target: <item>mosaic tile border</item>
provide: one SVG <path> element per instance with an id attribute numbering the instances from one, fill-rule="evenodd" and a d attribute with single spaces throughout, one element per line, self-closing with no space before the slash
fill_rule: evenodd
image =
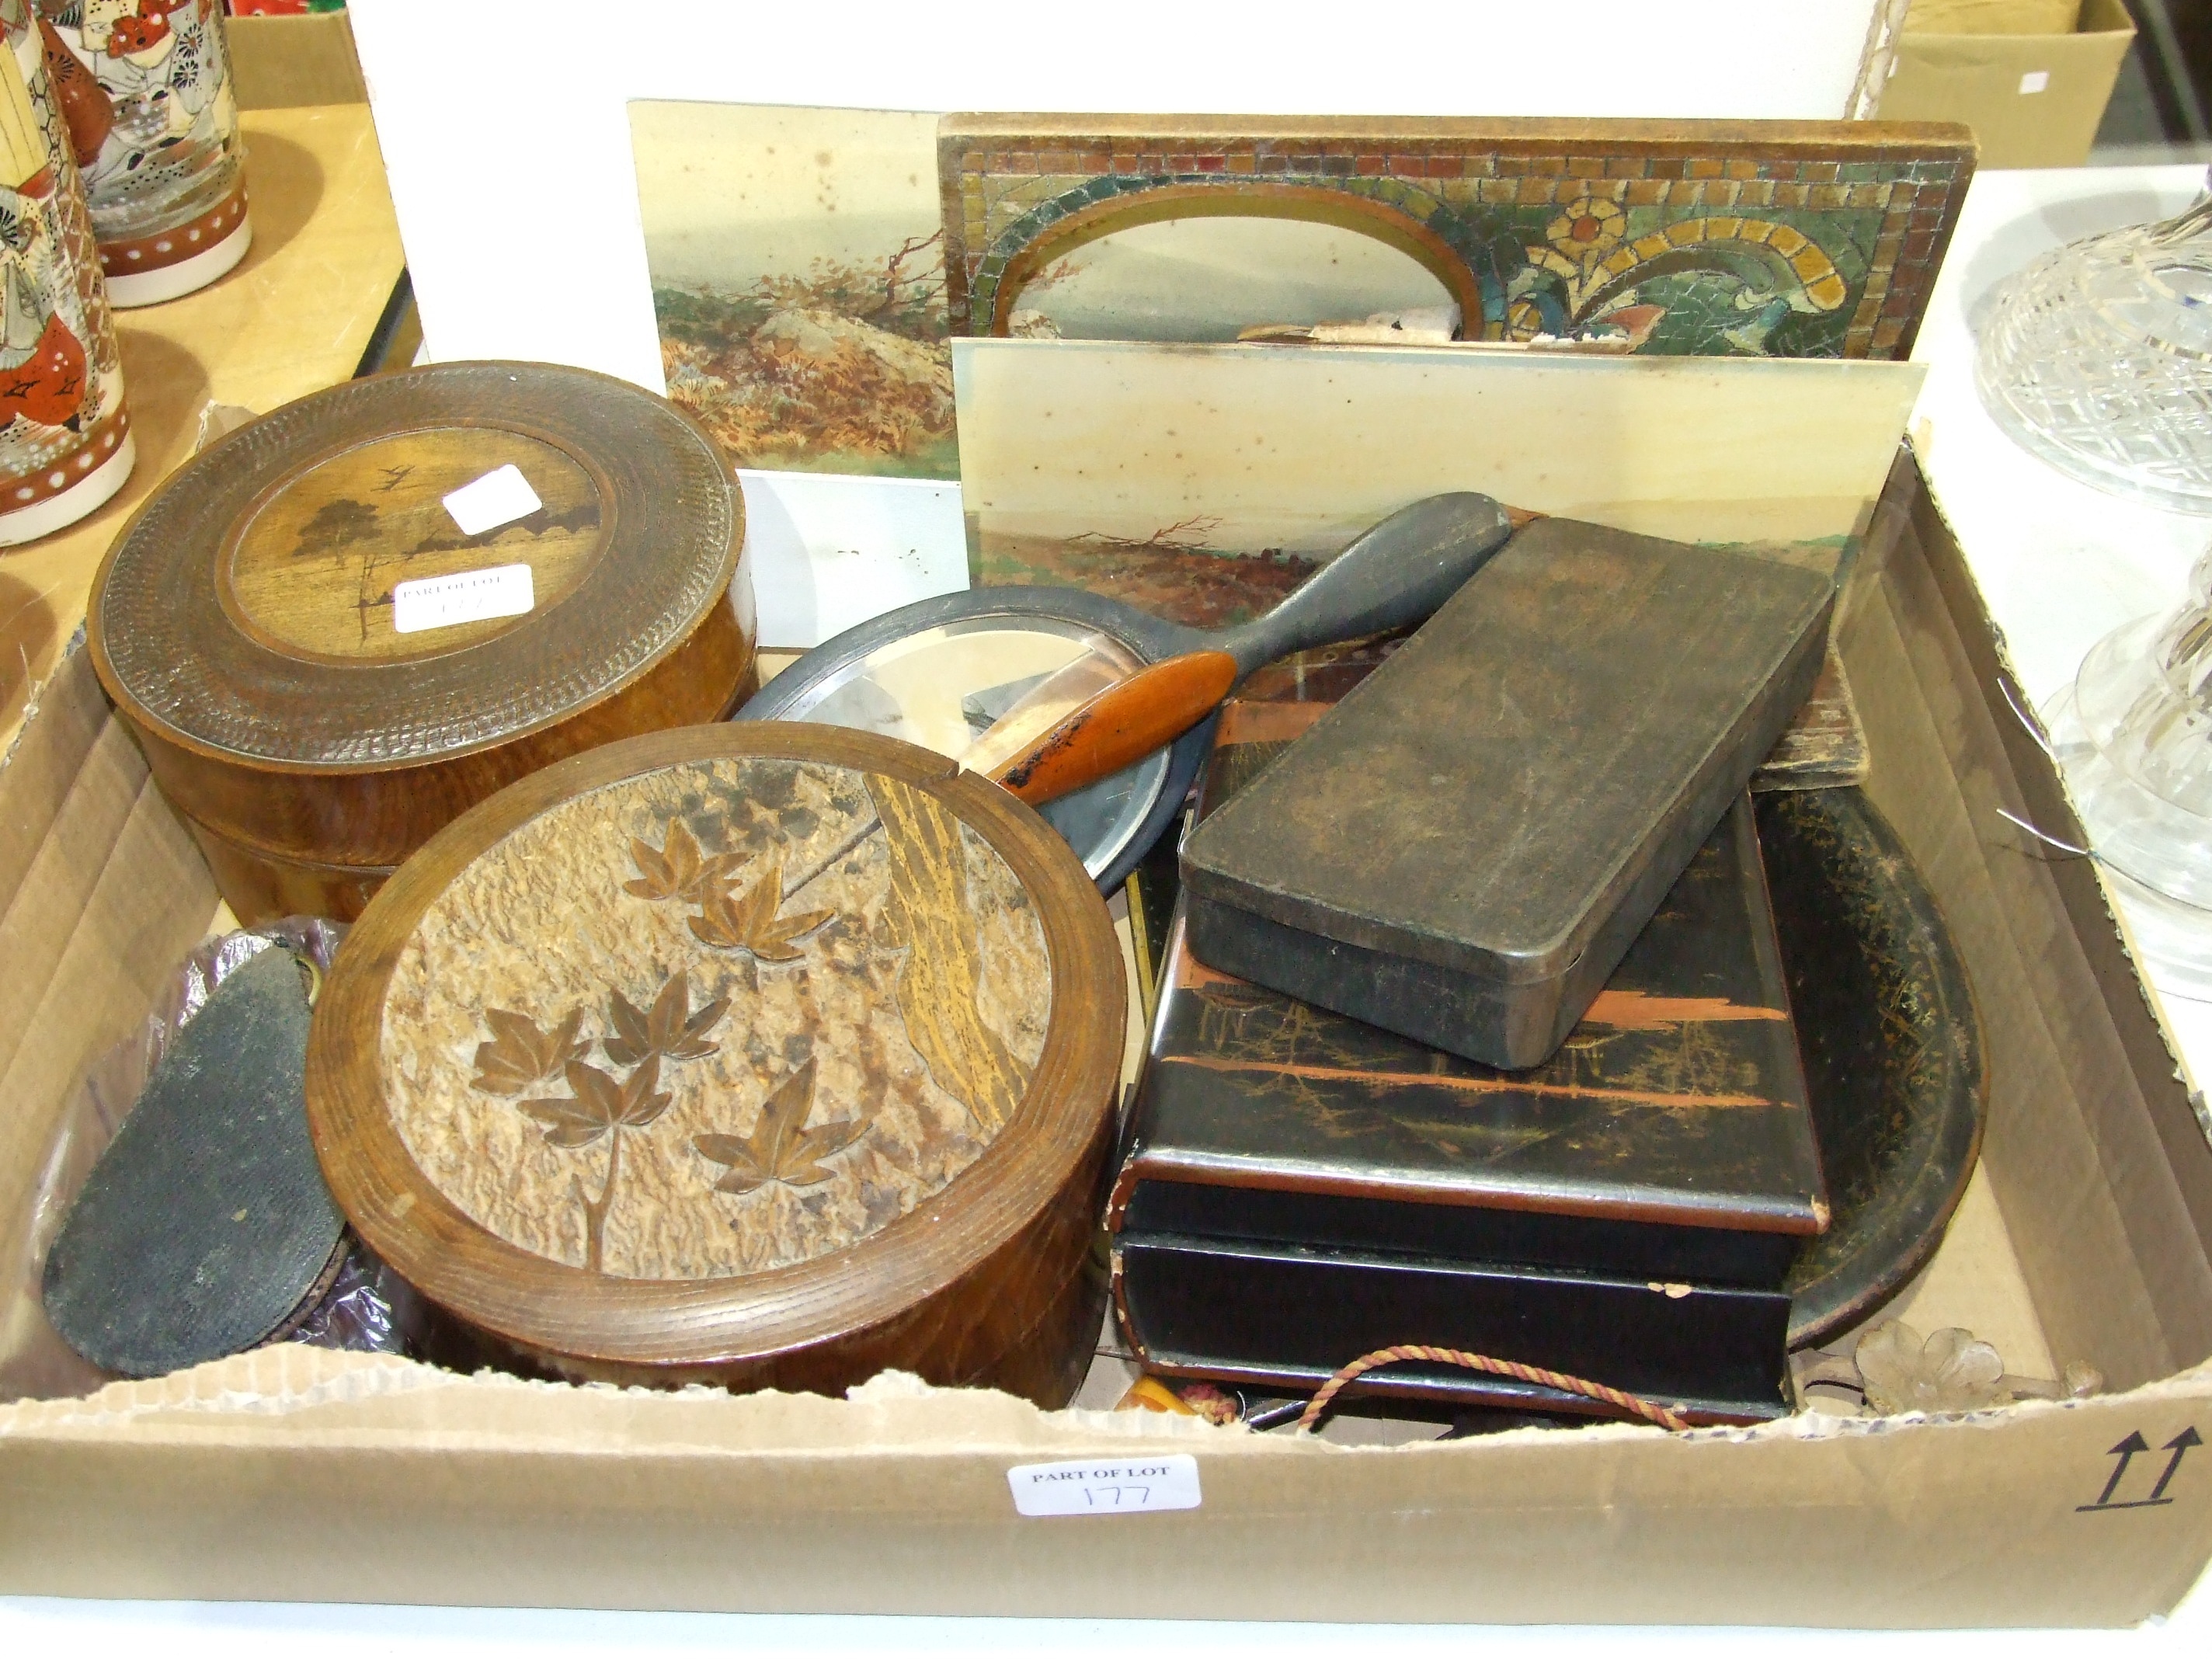
<path id="1" fill-rule="evenodd" d="M 1781 354 L 1893 358 L 1908 355 L 1973 169 L 1974 146 L 1965 127 L 1867 123 L 1418 122 L 1385 129 L 1348 122 L 1248 125 L 1202 119 L 948 116 L 939 130 L 949 302 L 956 333 L 1003 333 L 1019 284 L 1048 258 L 1120 225 L 1194 211 L 1284 214 L 1349 224 L 1401 246 L 1439 275 L 1487 339 L 1513 338 L 1577 325 L 1655 276 L 1743 272 L 1808 319 L 1817 349 Z M 1545 215 L 1540 241 L 1531 241 L 1531 209 Z"/>

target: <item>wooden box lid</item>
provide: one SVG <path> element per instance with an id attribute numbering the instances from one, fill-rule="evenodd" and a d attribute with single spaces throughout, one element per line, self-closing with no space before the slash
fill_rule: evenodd
<path id="1" fill-rule="evenodd" d="M 97 575 L 88 614 L 90 651 L 103 684 L 138 738 L 161 790 L 200 832 L 219 868 L 319 870 L 333 893 L 371 887 L 437 829 L 518 776 L 601 742 L 723 716 L 752 689 L 752 605 L 741 558 L 743 507 L 732 478 L 704 434 L 666 402 L 628 383 L 570 368 L 474 362 L 355 380 L 291 404 L 221 440 L 176 472 L 126 526 Z M 436 578 L 502 593 L 506 605 L 412 615 L 400 630 L 395 592 L 415 602 Z M 500 514 L 459 519 L 446 502 L 453 492 L 498 473 L 528 488 Z M 223 886 L 240 915 L 263 914 L 283 882 L 240 875 Z M 319 913 L 354 915 L 357 899 Z"/>
<path id="2" fill-rule="evenodd" d="M 289 769 L 379 769 L 480 750 L 561 720 L 635 678 L 689 636 L 731 583 L 743 534 L 741 499 L 713 446 L 680 411 L 633 385 L 586 371 L 547 365 L 468 362 L 355 380 L 296 401 L 219 441 L 170 477 L 126 526 L 99 572 L 89 611 L 90 642 L 104 684 L 135 721 L 191 748 Z M 402 635 L 394 630 L 392 584 L 524 561 L 532 566 L 536 601 L 528 613 Z M 543 505 L 524 517 L 466 535 L 441 502 L 447 495 L 507 464 L 518 466 Z"/>
<path id="3" fill-rule="evenodd" d="M 823 726 L 739 722 L 641 737 L 570 759 L 516 784 L 443 830 L 382 890 L 354 929 L 318 1009 L 308 1063 L 309 1117 L 331 1188 L 365 1240 L 406 1279 L 462 1319 L 571 1374 L 837 1386 L 895 1364 L 945 1382 L 982 1376 L 1078 1277 L 1091 1239 L 1125 1015 L 1120 957 L 1101 898 L 1062 840 L 1008 794 L 938 756 L 884 738 Z"/>

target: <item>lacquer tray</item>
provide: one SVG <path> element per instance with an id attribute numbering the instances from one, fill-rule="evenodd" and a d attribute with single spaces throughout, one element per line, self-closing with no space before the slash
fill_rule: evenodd
<path id="1" fill-rule="evenodd" d="M 1973 1172 L 1987 1115 L 1987 1085 L 1978 1015 L 1957 948 L 1925 883 L 1891 828 L 1859 788 L 1765 794 L 1756 804 L 1782 952 L 1833 1215 L 1827 1233 L 1808 1242 L 1784 1285 L 1792 1296 L 1790 1346 L 1803 1348 L 1865 1319 L 1932 1256 Z"/>

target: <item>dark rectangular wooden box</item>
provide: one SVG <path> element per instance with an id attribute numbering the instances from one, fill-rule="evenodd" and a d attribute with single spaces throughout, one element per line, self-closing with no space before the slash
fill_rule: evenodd
<path id="1" fill-rule="evenodd" d="M 1530 1067 L 1557 1048 L 1812 688 L 1821 662 L 1833 587 L 1824 574 L 1747 554 L 1643 537 L 1571 520 L 1545 520 L 1528 526 L 1274 768 L 1191 835 L 1181 855 L 1191 948 L 1202 962 L 1306 1000 L 1500 1067 Z"/>
<path id="2" fill-rule="evenodd" d="M 1801 1240 L 1826 1228 L 1828 1207 L 1748 799 L 1743 796 L 1692 864 L 1570 1042 L 1542 1068 L 1505 1073 L 1207 969 L 1171 931 L 1158 1016 L 1108 1218 L 1112 1227 L 1414 1253 L 1662 1279 L 1779 1288 Z"/>
<path id="3" fill-rule="evenodd" d="M 1350 1358 L 1406 1342 L 1453 1347 L 1601 1382 L 1703 1421 L 1765 1420 L 1785 1414 L 1789 1297 L 1782 1291 L 1681 1285 L 1374 1253 L 1320 1250 L 1285 1244 L 1147 1233 L 1127 1237 L 1117 1250 L 1115 1283 L 1126 1333 L 1146 1370 L 1308 1394 Z M 1590 1401 L 1560 1389 L 1443 1364 L 1413 1361 L 1362 1381 L 1364 1390 L 1389 1396 L 1555 1412 L 1590 1412 Z"/>
<path id="4" fill-rule="evenodd" d="M 1826 1224 L 1826 1197 L 1749 801 L 1743 795 L 1707 840 L 1562 1050 L 1536 1071 L 1506 1073 L 1208 969 L 1171 929 L 1150 1054 L 1112 1200 L 1117 1305 L 1139 1361 L 1159 1370 L 1308 1389 L 1369 1348 L 1407 1342 L 1458 1347 L 1571 1373 L 1691 1405 L 1699 1415 L 1754 1419 L 1780 1413 L 1789 1300 L 1780 1287 L 1803 1240 Z M 1255 727 L 1281 739 L 1318 710 L 1298 703 L 1232 712 L 1200 791 L 1201 817 L 1290 744 L 1234 739 Z M 1394 1394 L 1564 1406 L 1554 1391 L 1445 1367 L 1388 1382 Z"/>

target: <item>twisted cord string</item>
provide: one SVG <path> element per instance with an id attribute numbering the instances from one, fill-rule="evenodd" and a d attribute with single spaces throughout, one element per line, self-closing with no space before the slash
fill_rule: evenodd
<path id="1" fill-rule="evenodd" d="M 1353 1360 L 1336 1371 L 1308 1403 L 1298 1420 L 1297 1432 L 1310 1433 L 1333 1399 L 1345 1386 L 1371 1370 L 1399 1361 L 1419 1359 L 1454 1364 L 1570 1392 L 1614 1406 L 1673 1431 L 1685 1431 L 1692 1425 L 1677 1413 L 1615 1389 L 1555 1371 L 1452 1349 L 1417 1345 L 1401 1345 L 1376 1350 Z"/>

